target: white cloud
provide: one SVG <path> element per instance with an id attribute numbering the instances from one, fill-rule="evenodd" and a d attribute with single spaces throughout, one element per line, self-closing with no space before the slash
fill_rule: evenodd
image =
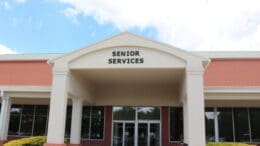
<path id="1" fill-rule="evenodd" d="M 21 4 L 26 3 L 27 0 L 14 0 L 16 3 Z"/>
<path id="2" fill-rule="evenodd" d="M 72 6 L 65 10 L 65 15 L 76 19 L 75 17 L 80 14 L 91 16 L 100 24 L 107 23 L 111 23 L 121 30 L 126 30 L 130 28 L 139 28 L 154 27 L 158 33 L 158 39 L 184 49 L 189 50 L 260 50 L 260 0 L 199 0 L 152 0 L 118 0 L 120 1 L 109 0 L 59 0 L 63 3 L 69 4 Z"/>
<path id="3" fill-rule="evenodd" d="M 0 0 L 0 7 L 2 7 L 6 10 L 10 10 L 12 7 L 10 6 L 14 3 L 11 3 L 13 2 L 17 4 L 23 4 L 27 2 L 27 0 L 14 0 L 11 2 L 10 0 Z"/>
<path id="4" fill-rule="evenodd" d="M 80 12 L 77 10 L 73 8 L 67 8 L 64 10 L 60 12 L 63 14 L 73 22 L 71 23 L 78 24 L 79 24 L 79 22 L 77 18 L 77 16 Z"/>
<path id="5" fill-rule="evenodd" d="M 15 51 L 5 46 L 0 44 L 0 54 L 12 54 L 17 53 Z"/>

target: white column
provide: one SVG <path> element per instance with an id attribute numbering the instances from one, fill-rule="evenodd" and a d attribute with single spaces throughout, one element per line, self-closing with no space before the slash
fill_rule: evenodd
<path id="1" fill-rule="evenodd" d="M 64 140 L 65 128 L 66 120 L 67 100 L 68 98 L 67 89 L 68 75 L 68 71 L 54 71 L 53 74 L 52 89 L 51 94 L 50 107 L 49 118 L 48 129 L 47 140 L 47 144 L 64 144 Z"/>
<path id="2" fill-rule="evenodd" d="M 195 70 L 197 71 L 191 70 L 187 70 L 186 73 L 186 96 L 184 100 L 183 106 L 184 112 L 184 142 L 190 146 L 205 146 L 206 142 L 205 137 L 205 127 L 204 106 L 204 97 L 203 74 L 203 70 Z"/>
<path id="3" fill-rule="evenodd" d="M 1 115 L 0 116 L 0 141 L 3 141 L 7 140 L 8 132 L 9 125 L 10 115 L 11 103 L 11 99 L 7 96 L 3 96 L 2 99 Z"/>
<path id="4" fill-rule="evenodd" d="M 215 142 L 219 142 L 219 131 L 218 120 L 218 116 L 217 109 L 218 108 L 214 107 L 214 124 L 215 138 Z"/>
<path id="5" fill-rule="evenodd" d="M 73 98 L 72 100 L 73 104 L 72 109 L 72 117 L 71 126 L 70 143 L 73 144 L 80 144 L 81 142 L 81 130 L 82 114 L 83 100 L 80 98 Z"/>

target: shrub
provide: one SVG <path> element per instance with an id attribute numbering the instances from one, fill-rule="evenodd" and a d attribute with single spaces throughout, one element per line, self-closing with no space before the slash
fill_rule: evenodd
<path id="1" fill-rule="evenodd" d="M 252 145 L 241 143 L 237 143 L 225 142 L 221 142 L 219 143 L 208 143 L 207 146 L 255 146 L 257 145 Z"/>
<path id="2" fill-rule="evenodd" d="M 35 136 L 37 137 L 21 138 L 23 139 L 12 140 L 5 144 L 3 145 L 6 146 L 43 146 L 47 139 L 47 137 L 45 136 Z"/>

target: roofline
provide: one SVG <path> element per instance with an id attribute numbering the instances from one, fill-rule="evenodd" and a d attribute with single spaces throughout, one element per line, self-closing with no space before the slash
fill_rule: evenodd
<path id="1" fill-rule="evenodd" d="M 33 54 L 4 54 L 0 55 L 0 61 L 46 61 L 50 59 L 55 58 L 58 56 L 63 55 L 60 53 L 39 53 L 35 54 L 31 53 Z"/>
<path id="2" fill-rule="evenodd" d="M 155 40 L 154 40 L 150 38 L 139 35 L 131 32 L 125 31 L 104 39 L 100 41 L 98 41 L 94 43 L 90 44 L 80 48 L 81 49 L 77 49 L 65 54 L 60 56 L 56 58 L 51 59 L 47 62 L 50 64 L 53 64 L 55 61 L 74 53 L 87 48 L 104 42 L 120 36 L 125 34 L 129 34 L 142 39 L 153 42 L 154 43 L 161 44 L 159 45 L 165 46 L 176 49 L 177 50 L 183 53 L 185 53 L 189 54 L 194 57 L 199 58 L 204 61 L 207 62 L 208 62 L 209 58 L 199 55 L 191 53 L 190 52 L 179 48 L 172 45 Z"/>
<path id="3" fill-rule="evenodd" d="M 192 51 L 192 53 L 203 56 L 207 56 L 208 58 L 215 59 L 260 59 L 260 51 Z"/>
<path id="4" fill-rule="evenodd" d="M 210 59 L 260 59 L 260 51 L 187 51 L 185 52 L 189 52 L 197 56 L 199 56 Z M 35 54 L 31 53 L 33 54 L 4 54 L 0 55 L 0 61 L 46 61 L 50 62 L 49 61 L 60 56 L 63 56 L 67 54 L 63 53 L 39 53 Z"/>

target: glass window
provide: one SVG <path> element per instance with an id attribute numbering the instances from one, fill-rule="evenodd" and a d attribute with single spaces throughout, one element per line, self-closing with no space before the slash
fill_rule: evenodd
<path id="1" fill-rule="evenodd" d="M 248 115 L 248 109 L 246 108 L 233 108 L 234 118 L 235 135 L 235 141 L 238 142 L 249 142 L 250 140 L 249 126 Z"/>
<path id="2" fill-rule="evenodd" d="M 82 138 L 93 139 L 103 139 L 104 123 L 104 107 L 100 107 L 96 106 L 97 107 L 84 106 L 83 109 L 81 134 Z"/>
<path id="3" fill-rule="evenodd" d="M 48 113 L 48 106 L 46 105 L 36 105 L 36 108 L 35 115 L 42 115 L 46 116 Z"/>
<path id="4" fill-rule="evenodd" d="M 126 106 L 122 107 L 113 107 L 113 120 L 135 120 L 135 111 L 136 111 L 135 107 L 129 107 Z"/>
<path id="5" fill-rule="evenodd" d="M 47 129 L 47 124 L 48 106 L 46 105 L 12 105 L 11 108 L 10 120 L 9 125 L 9 129 L 8 134 L 11 135 L 25 136 L 40 135 L 46 135 Z"/>
<path id="6" fill-rule="evenodd" d="M 32 129 L 34 114 L 34 105 L 24 105 L 22 111 L 21 126 L 20 131 L 20 135 L 23 136 L 31 136 L 32 134 Z"/>
<path id="7" fill-rule="evenodd" d="M 65 133 L 65 137 L 68 138 L 70 137 L 71 125 L 72 111 L 72 107 L 70 106 L 67 107 L 66 120 Z"/>
<path id="8" fill-rule="evenodd" d="M 11 135 L 17 135 L 19 134 L 20 120 L 22 110 L 22 106 L 20 105 L 12 105 L 11 108 L 10 120 L 9 125 L 9 129 L 8 134 Z"/>
<path id="9" fill-rule="evenodd" d="M 182 141 L 183 139 L 183 112 L 182 108 L 178 107 L 174 107 L 176 108 L 170 108 L 170 141 Z"/>
<path id="10" fill-rule="evenodd" d="M 90 139 L 103 139 L 104 118 L 104 108 L 102 107 L 92 107 L 91 118 L 91 130 Z"/>
<path id="11" fill-rule="evenodd" d="M 233 123 L 232 112 L 232 108 L 218 108 L 218 116 L 219 132 L 219 141 L 232 141 L 234 140 L 233 129 Z"/>
<path id="12" fill-rule="evenodd" d="M 259 125 L 260 121 L 260 108 L 250 108 L 249 111 L 250 118 L 251 130 L 252 138 L 252 142 L 260 142 L 260 123 Z"/>
<path id="13" fill-rule="evenodd" d="M 214 122 L 214 108 L 206 108 L 205 111 L 205 116 L 206 132 L 206 138 L 207 142 L 210 142 L 215 141 L 215 137 Z"/>
<path id="14" fill-rule="evenodd" d="M 47 133 L 47 120 L 48 106 L 46 105 L 38 105 L 36 106 L 35 117 L 34 122 L 33 135 L 36 136 L 46 135 Z"/>
<path id="15" fill-rule="evenodd" d="M 152 107 L 138 107 L 138 119 L 141 120 L 160 120 L 160 108 Z"/>
<path id="16" fill-rule="evenodd" d="M 83 108 L 82 123 L 81 134 L 82 138 L 89 138 L 90 128 L 89 130 L 90 124 L 90 118 L 91 108 L 88 106 L 84 106 Z"/>

